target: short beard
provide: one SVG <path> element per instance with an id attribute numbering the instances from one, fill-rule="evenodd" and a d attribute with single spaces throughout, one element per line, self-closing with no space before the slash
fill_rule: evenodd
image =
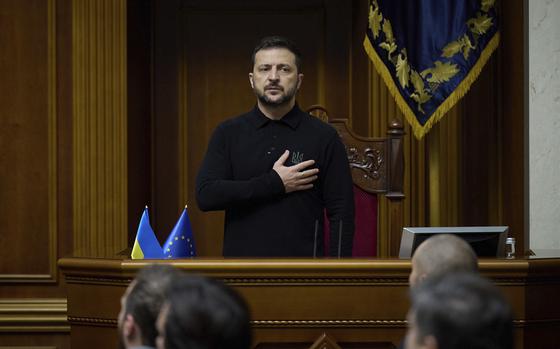
<path id="1" fill-rule="evenodd" d="M 295 86 L 291 89 L 286 91 L 286 92 L 281 98 L 277 100 L 273 100 L 269 99 L 269 97 L 265 95 L 264 90 L 262 94 L 254 87 L 253 90 L 259 101 L 265 106 L 275 108 L 283 106 L 289 103 L 297 93 L 297 87 Z"/>

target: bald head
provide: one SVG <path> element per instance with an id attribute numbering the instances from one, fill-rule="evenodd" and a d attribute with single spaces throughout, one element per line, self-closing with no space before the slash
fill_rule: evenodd
<path id="1" fill-rule="evenodd" d="M 467 242 L 457 236 L 446 234 L 431 236 L 417 248 L 412 258 L 412 270 L 409 279 L 409 284 L 413 287 L 426 278 L 451 272 L 478 272 L 477 257 L 475 253 Z"/>

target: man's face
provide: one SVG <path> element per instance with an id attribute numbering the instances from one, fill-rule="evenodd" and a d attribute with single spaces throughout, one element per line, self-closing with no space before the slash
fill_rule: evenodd
<path id="1" fill-rule="evenodd" d="M 165 349 L 165 327 L 167 319 L 167 316 L 169 312 L 169 306 L 168 304 L 164 304 L 164 305 L 161 309 L 157 319 L 156 322 L 156 327 L 158 334 L 156 338 L 156 348 L 159 349 Z"/>
<path id="2" fill-rule="evenodd" d="M 425 251 L 427 244 L 422 242 L 418 247 L 414 253 L 411 262 L 411 272 L 409 276 L 409 283 L 410 287 L 414 287 L 422 282 L 428 275 L 425 267 L 423 269 L 422 264 L 419 260 L 429 252 Z"/>
<path id="3" fill-rule="evenodd" d="M 120 347 L 123 348 L 127 347 L 127 340 L 126 336 L 124 332 L 124 325 L 126 313 L 126 305 L 128 296 L 135 285 L 137 281 L 132 281 L 129 285 L 120 299 L 121 307 L 120 311 L 118 315 L 118 329 L 119 335 Z"/>
<path id="4" fill-rule="evenodd" d="M 420 272 L 417 259 L 413 257 L 411 261 L 411 272 L 409 276 L 409 283 L 410 287 L 414 287 L 418 283 L 420 276 Z"/>
<path id="5" fill-rule="evenodd" d="M 289 104 L 295 100 L 295 96 L 303 78 L 303 74 L 298 73 L 296 65 L 296 59 L 294 54 L 286 48 L 269 48 L 258 51 L 255 56 L 255 63 L 253 68 L 253 72 L 249 74 L 249 79 L 254 92 L 261 103 L 267 106 L 279 106 Z"/>

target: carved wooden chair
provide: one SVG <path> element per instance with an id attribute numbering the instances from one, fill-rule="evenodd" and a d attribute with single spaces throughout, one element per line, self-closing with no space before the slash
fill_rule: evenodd
<path id="1" fill-rule="evenodd" d="M 387 137 L 379 138 L 362 137 L 355 134 L 348 128 L 348 119 L 332 119 L 325 108 L 319 105 L 314 105 L 307 109 L 308 113 L 332 125 L 338 132 L 346 148 L 354 185 L 355 215 L 355 234 L 353 248 L 353 257 L 396 256 L 402 229 L 402 213 L 404 161 L 403 146 L 403 125 L 399 120 L 395 120 L 391 123 L 387 132 Z M 326 225 L 324 239 L 326 248 L 329 242 L 328 230 Z M 384 214 L 380 216 L 380 204 L 382 205 Z"/>

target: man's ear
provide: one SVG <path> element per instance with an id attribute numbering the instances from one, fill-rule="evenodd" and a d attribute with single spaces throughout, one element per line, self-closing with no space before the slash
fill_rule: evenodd
<path id="1" fill-rule="evenodd" d="M 300 87 L 302 83 L 304 76 L 304 74 L 303 73 L 299 73 L 298 76 L 297 90 L 299 90 Z"/>
<path id="2" fill-rule="evenodd" d="M 135 335 L 136 329 L 136 324 L 134 318 L 131 314 L 126 314 L 123 323 L 123 333 L 124 337 L 128 339 Z"/>
<path id="3" fill-rule="evenodd" d="M 418 276 L 417 284 L 419 284 L 425 281 L 428 276 L 426 273 L 423 273 Z"/>
<path id="4" fill-rule="evenodd" d="M 251 87 L 254 88 L 253 75 L 253 73 L 250 73 L 248 74 Z"/>
<path id="5" fill-rule="evenodd" d="M 427 335 L 424 339 L 425 348 L 430 349 L 438 349 L 438 345 L 437 340 L 433 335 Z"/>

